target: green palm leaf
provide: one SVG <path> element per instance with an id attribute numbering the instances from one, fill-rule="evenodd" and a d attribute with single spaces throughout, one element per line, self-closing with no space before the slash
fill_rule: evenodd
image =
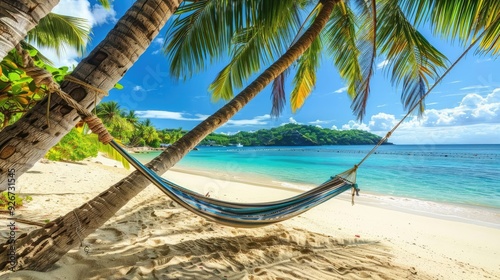
<path id="1" fill-rule="evenodd" d="M 477 37 L 481 31 L 493 25 L 481 40 L 479 44 L 479 48 L 478 52 L 485 54 L 489 52 L 494 55 L 500 54 L 500 24 L 498 21 L 500 13 L 500 1 L 496 0 L 479 0 L 475 1 L 467 0 L 424 0 L 418 1 L 406 0 L 401 3 L 401 8 L 414 18 L 416 23 L 422 23 L 429 19 L 436 34 L 440 34 L 443 38 L 454 39 L 459 39 L 465 46 L 473 39 Z"/>
<path id="2" fill-rule="evenodd" d="M 254 9 L 248 8 L 253 6 L 257 1 L 243 0 L 239 1 L 221 0 L 207 0 L 203 1 L 185 1 L 183 4 L 176 12 L 177 17 L 169 24 L 165 42 L 170 42 L 164 46 L 164 50 L 170 63 L 170 72 L 174 77 L 185 79 L 198 72 L 205 69 L 207 65 L 206 60 L 209 60 L 209 64 L 217 60 L 229 48 L 232 36 L 234 32 L 254 17 Z"/>
<path id="3" fill-rule="evenodd" d="M 359 33 L 358 44 L 360 55 L 358 59 L 361 70 L 361 80 L 356 85 L 356 96 L 353 101 L 351 107 L 354 113 L 361 122 L 366 112 L 366 108 L 370 91 L 370 82 L 374 72 L 374 64 L 377 52 L 376 49 L 376 39 L 377 17 L 376 0 L 366 1 L 362 1 L 362 12 L 360 16 L 362 23 Z"/>
<path id="4" fill-rule="evenodd" d="M 423 112 L 424 104 L 420 99 L 423 95 L 429 85 L 429 79 L 437 78 L 439 70 L 445 67 L 447 61 L 446 57 L 431 45 L 415 28 L 408 20 L 400 8 L 397 0 L 383 0 L 379 8 L 379 16 L 377 34 L 377 40 L 380 47 L 380 51 L 386 56 L 389 62 L 389 68 L 392 68 L 391 81 L 397 85 L 402 85 L 402 102 L 406 110 L 412 107 L 418 102 L 420 104 L 420 112 Z"/>
<path id="5" fill-rule="evenodd" d="M 285 82 L 286 78 L 290 71 L 288 69 L 282 72 L 273 82 L 271 94 L 272 106 L 271 112 L 271 116 L 278 117 L 281 113 L 286 103 Z M 312 19 L 315 18 L 320 9 L 322 5 L 318 2 L 309 14 L 300 27 L 294 39 L 290 45 L 294 44 L 298 40 L 302 34 L 303 30 L 305 30 L 306 26 L 310 24 Z M 305 3 L 299 4 L 299 7 L 303 8 L 307 6 L 305 1 Z M 298 18 L 298 23 L 301 20 Z"/>
<path id="6" fill-rule="evenodd" d="M 67 46 L 75 48 L 80 54 L 84 52 L 86 44 L 89 41 L 90 27 L 85 19 L 52 13 L 49 13 L 48 15 L 41 19 L 39 23 L 35 28 L 28 32 L 27 41 L 34 42 L 39 46 L 51 48 L 56 50 L 57 55 L 60 55 L 64 51 Z"/>
<path id="7" fill-rule="evenodd" d="M 321 52 L 322 46 L 320 36 L 314 40 L 312 44 L 304 53 L 298 60 L 298 68 L 296 74 L 294 78 L 294 88 L 291 94 L 291 107 L 293 114 L 298 109 L 304 104 L 306 99 L 312 91 L 316 83 L 316 72 L 319 67 L 321 59 Z"/>
<path id="8" fill-rule="evenodd" d="M 358 61 L 358 57 L 360 53 L 357 45 L 356 24 L 356 17 L 352 10 L 343 2 L 339 2 L 332 12 L 331 18 L 325 28 L 324 37 L 326 51 L 333 59 L 334 64 L 337 68 L 342 79 L 346 80 L 348 89 L 347 91 L 351 98 L 356 98 L 356 86 L 362 79 L 361 68 Z"/>
<path id="9" fill-rule="evenodd" d="M 164 50 L 168 52 L 171 65 L 170 71 L 176 78 L 185 78 L 201 70 L 205 69 L 207 65 L 214 62 L 225 50 L 231 50 L 231 60 L 216 77 L 210 88 L 214 100 L 231 98 L 235 89 L 241 88 L 249 77 L 264 66 L 269 64 L 284 51 L 295 34 L 300 23 L 298 14 L 299 8 L 297 1 L 257 0 L 236 1 L 218 0 L 187 3 L 177 11 L 179 17 L 171 24 L 167 38 L 171 41 Z M 209 59 L 209 63 L 205 62 Z"/>

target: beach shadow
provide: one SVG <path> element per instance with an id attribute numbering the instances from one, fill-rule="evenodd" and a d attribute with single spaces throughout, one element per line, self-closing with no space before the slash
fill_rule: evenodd
<path id="1" fill-rule="evenodd" d="M 261 228 L 249 229 L 230 228 L 210 222 L 198 217 L 165 198 L 158 198 L 143 206 L 131 211 L 123 213 L 88 237 L 84 242 L 89 245 L 90 251 L 87 256 L 81 250 L 68 254 L 62 262 L 78 263 L 92 268 L 91 272 L 86 271 L 85 279 L 117 278 L 122 279 L 346 279 L 371 278 L 380 279 L 428 279 L 410 267 L 396 265 L 386 247 L 376 241 L 360 239 L 339 239 L 297 228 L 287 228 L 279 224 Z"/>

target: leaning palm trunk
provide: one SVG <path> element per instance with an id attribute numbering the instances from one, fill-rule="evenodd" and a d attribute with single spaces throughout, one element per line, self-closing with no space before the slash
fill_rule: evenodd
<path id="1" fill-rule="evenodd" d="M 59 2 L 59 0 L 49 0 L 45 1 L 29 0 L 2 0 L 0 3 L 0 61 L 22 40 L 26 37 L 28 31 L 35 27 L 38 23 L 40 19 L 47 15 Z"/>
<path id="2" fill-rule="evenodd" d="M 68 251 L 72 248 L 80 244 L 80 238 L 84 238 L 101 226 L 132 198 L 150 184 L 139 172 L 136 171 L 96 197 L 73 211 L 49 223 L 42 228 L 19 237 L 16 243 L 18 249 L 17 254 L 18 266 L 14 269 L 26 269 L 44 271 L 48 269 Z M 288 51 L 231 101 L 184 136 L 151 162 L 147 165 L 159 174 L 163 174 L 184 156 L 207 135 L 226 122 L 281 73 L 285 70 L 308 48 L 324 27 L 335 5 L 338 0 L 323 0 L 323 8 L 311 26 L 303 35 Z M 7 261 L 7 244 L 0 248 L 0 268 L 4 270 L 9 268 Z"/>
<path id="3" fill-rule="evenodd" d="M 120 20 L 107 36 L 90 54 L 87 58 L 80 62 L 71 75 L 104 91 L 110 90 L 123 76 L 150 44 L 159 31 L 182 1 L 183 0 L 140 0 L 135 3 Z M 12 169 L 16 170 L 16 174 L 20 175 L 33 166 L 53 146 L 74 127 L 79 118 L 77 112 L 70 107 L 57 96 L 53 95 L 50 101 L 46 98 L 38 104 L 13 125 L 7 127 L 0 132 L 0 190 L 4 190 L 7 185 L 7 170 Z M 84 107 L 89 109 L 94 108 L 104 95 L 77 84 L 65 81 L 60 88 L 69 94 Z M 50 110 L 47 118 L 47 110 L 49 106 Z"/>

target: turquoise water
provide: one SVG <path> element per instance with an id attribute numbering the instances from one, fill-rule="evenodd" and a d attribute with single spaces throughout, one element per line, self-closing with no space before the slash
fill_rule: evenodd
<path id="1" fill-rule="evenodd" d="M 359 169 L 357 181 L 363 192 L 429 201 L 495 208 L 500 210 L 500 145 L 393 145 L 380 147 Z M 200 150 L 191 152 L 175 166 L 177 167 L 202 169 L 230 175 L 257 175 L 264 178 L 297 186 L 307 186 L 320 184 L 331 176 L 347 170 L 359 161 L 373 147 L 369 146 L 324 146 L 320 147 L 200 147 Z M 136 154 L 142 162 L 147 162 L 159 153 Z"/>

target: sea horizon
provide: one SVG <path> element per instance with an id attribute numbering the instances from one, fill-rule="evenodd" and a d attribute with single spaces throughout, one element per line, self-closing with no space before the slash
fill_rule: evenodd
<path id="1" fill-rule="evenodd" d="M 500 186 L 497 180 L 500 176 L 500 144 L 434 144 L 430 145 L 416 144 L 383 145 L 358 168 L 357 181 L 362 195 L 371 196 L 372 202 L 408 211 L 433 212 L 440 207 L 439 214 L 473 219 L 477 218 L 500 225 Z M 214 147 L 200 146 L 199 150 L 191 152 L 174 167 L 186 171 L 193 170 L 211 172 L 221 177 L 249 180 L 253 178 L 279 184 L 284 187 L 305 191 L 323 182 L 332 176 L 340 173 L 356 165 L 373 146 L 369 145 L 338 145 L 334 146 L 290 146 Z M 161 152 L 134 154 L 141 162 L 147 162 Z M 481 217 L 490 210 L 491 217 Z"/>

